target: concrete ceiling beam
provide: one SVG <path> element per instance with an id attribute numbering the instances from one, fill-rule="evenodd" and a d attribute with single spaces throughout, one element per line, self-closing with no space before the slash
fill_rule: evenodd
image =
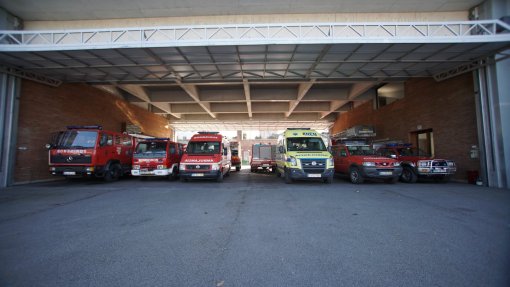
<path id="1" fill-rule="evenodd" d="M 247 80 L 243 80 L 244 93 L 245 97 L 248 114 L 249 117 L 252 118 L 252 109 L 251 96 L 250 85 L 248 81 Z"/>
<path id="2" fill-rule="evenodd" d="M 180 86 L 183 90 L 187 92 L 190 97 L 198 104 L 203 108 L 203 110 L 207 112 L 212 118 L 216 118 L 215 114 L 211 112 L 210 108 L 210 104 L 201 101 L 199 96 L 199 92 L 197 86 L 192 84 L 180 84 Z"/>
<path id="3" fill-rule="evenodd" d="M 303 98 L 313 85 L 315 83 L 315 79 L 312 79 L 312 80 L 306 83 L 303 83 L 298 86 L 298 91 L 297 98 L 295 101 L 291 101 L 288 112 L 286 113 L 286 117 L 289 117 L 292 113 L 294 110 L 299 104 Z"/>

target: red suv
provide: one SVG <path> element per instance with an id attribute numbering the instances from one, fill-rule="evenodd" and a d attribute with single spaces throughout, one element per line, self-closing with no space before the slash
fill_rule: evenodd
<path id="1" fill-rule="evenodd" d="M 335 173 L 340 174 L 348 175 L 352 183 L 357 184 L 362 183 L 366 179 L 383 179 L 389 183 L 393 183 L 397 182 L 402 172 L 402 167 L 400 166 L 400 162 L 394 159 L 376 155 L 376 154 L 372 147 L 364 143 L 357 143 L 352 143 L 339 144 L 332 146 L 332 154 L 334 159 Z"/>

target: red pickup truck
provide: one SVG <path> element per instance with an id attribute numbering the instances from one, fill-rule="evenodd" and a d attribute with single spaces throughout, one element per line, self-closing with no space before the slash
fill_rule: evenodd
<path id="1" fill-rule="evenodd" d="M 266 144 L 253 144 L 252 147 L 252 157 L 250 163 L 251 168 L 251 172 L 256 172 L 260 168 L 266 170 L 270 168 L 274 173 L 276 170 L 276 145 Z"/>
<path id="2" fill-rule="evenodd" d="M 394 159 L 376 155 L 371 146 L 364 143 L 359 143 L 353 142 L 334 145 L 331 150 L 334 160 L 335 173 L 340 174 L 348 175 L 351 182 L 355 184 L 363 183 L 365 179 L 382 179 L 389 183 L 396 183 L 398 180 L 402 172 L 402 167 L 400 166 L 400 162 Z"/>
<path id="3" fill-rule="evenodd" d="M 447 182 L 452 175 L 456 173 L 456 165 L 453 160 L 441 159 L 436 159 L 414 147 L 410 144 L 385 144 L 377 149 L 378 154 L 395 159 L 402 162 L 401 163 L 403 170 L 400 179 L 402 182 L 409 183 L 415 183 L 418 178 L 432 178 L 438 181 Z"/>

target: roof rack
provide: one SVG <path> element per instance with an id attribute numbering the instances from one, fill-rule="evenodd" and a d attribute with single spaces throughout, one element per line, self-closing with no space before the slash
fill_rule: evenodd
<path id="1" fill-rule="evenodd" d="M 81 126 L 77 125 L 73 125 L 71 126 L 67 126 L 67 129 L 97 129 L 101 130 L 104 128 L 100 125 L 87 125 Z"/>

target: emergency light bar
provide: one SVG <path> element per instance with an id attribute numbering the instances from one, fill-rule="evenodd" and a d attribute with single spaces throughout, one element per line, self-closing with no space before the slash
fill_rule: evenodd
<path id="1" fill-rule="evenodd" d="M 102 130 L 103 128 L 102 126 L 98 125 L 89 125 L 85 126 L 67 126 L 67 129 L 97 129 Z"/>

